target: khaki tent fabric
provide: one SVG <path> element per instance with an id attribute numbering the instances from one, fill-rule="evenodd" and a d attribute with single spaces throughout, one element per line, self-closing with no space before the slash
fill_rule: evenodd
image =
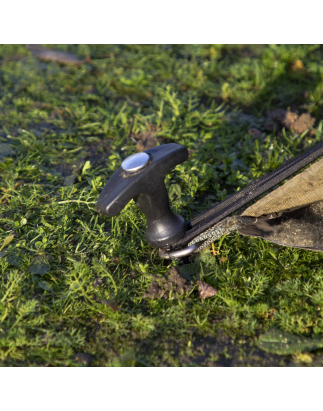
<path id="1" fill-rule="evenodd" d="M 242 216 L 257 217 L 264 215 L 268 215 L 272 213 L 277 213 L 289 210 L 300 208 L 323 200 L 323 158 L 299 174 L 294 177 L 283 185 L 264 197 L 248 208 L 241 214 Z"/>

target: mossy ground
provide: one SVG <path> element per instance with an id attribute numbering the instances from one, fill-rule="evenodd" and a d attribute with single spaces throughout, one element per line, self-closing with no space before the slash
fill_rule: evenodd
<path id="1" fill-rule="evenodd" d="M 77 67 L 42 61 L 32 56 L 25 46 L 0 46 L 0 188 L 0 271 L 0 365 L 5 366 L 197 366 L 201 365 L 220 366 L 323 365 L 323 352 L 319 348 L 310 353 L 280 355 L 263 351 L 258 344 L 259 336 L 274 328 L 288 333 L 313 339 L 323 337 L 323 257 L 320 253 L 286 248 L 257 239 L 232 234 L 214 243 L 219 255 L 213 256 L 207 249 L 190 268 L 161 260 L 156 249 L 149 246 L 145 239 L 145 220 L 132 200 L 118 217 L 112 219 L 96 214 L 94 207 L 101 189 L 125 157 L 137 151 L 136 139 L 149 131 L 163 142 L 183 143 L 190 151 L 190 159 L 169 173 L 166 180 L 174 211 L 189 219 L 260 176 L 272 170 L 289 158 L 322 141 L 323 47 L 314 45 L 228 46 L 223 45 L 159 46 L 119 46 L 87 45 L 50 47 L 74 53 L 81 58 L 91 55 L 92 61 Z M 282 107 L 300 113 L 307 112 L 316 118 L 315 131 L 310 138 L 307 132 L 299 135 L 289 131 L 267 133 L 263 128 L 266 111 Z M 163 288 L 165 274 L 176 265 L 193 287 L 180 293 L 176 287 L 168 287 L 167 292 L 149 296 L 148 289 L 154 281 Z M 219 290 L 213 298 L 199 300 L 196 282 L 199 277 Z M 261 138 L 247 133 L 251 126 L 265 132 Z"/>

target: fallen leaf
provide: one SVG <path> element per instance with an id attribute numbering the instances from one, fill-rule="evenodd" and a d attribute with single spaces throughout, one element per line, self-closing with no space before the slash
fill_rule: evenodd
<path id="1" fill-rule="evenodd" d="M 40 45 L 25 45 L 31 51 L 34 56 L 39 58 L 45 61 L 55 61 L 59 63 L 64 64 L 81 65 L 88 62 L 93 62 L 89 56 L 84 59 L 85 60 L 81 60 L 73 54 L 64 52 L 57 50 L 48 49 Z"/>
<path id="2" fill-rule="evenodd" d="M 0 249 L 1 252 L 5 246 L 6 247 L 15 237 L 14 235 L 9 235 L 11 236 L 8 236 L 5 238 L 3 243 Z"/>
<path id="3" fill-rule="evenodd" d="M 199 288 L 199 297 L 202 299 L 208 298 L 213 296 L 218 292 L 215 288 L 208 284 L 199 280 L 197 281 Z"/>
<path id="4" fill-rule="evenodd" d="M 297 60 L 293 61 L 290 65 L 290 67 L 291 71 L 296 72 L 303 71 L 304 69 L 304 65 L 302 61 L 300 60 Z"/>
<path id="5" fill-rule="evenodd" d="M 113 311 L 118 311 L 119 309 L 117 302 L 110 300 L 102 300 L 102 303 L 107 306 Z"/>
<path id="6" fill-rule="evenodd" d="M 23 226 L 27 224 L 27 219 L 23 217 L 20 222 L 20 226 Z"/>

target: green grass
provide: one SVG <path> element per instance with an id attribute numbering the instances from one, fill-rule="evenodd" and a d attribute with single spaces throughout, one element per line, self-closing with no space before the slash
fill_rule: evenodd
<path id="1" fill-rule="evenodd" d="M 23 46 L 0 46 L 0 249 L 0 337 L 0 365 L 5 366 L 176 366 L 223 365 L 234 366 L 323 365 L 323 317 L 323 256 L 319 253 L 282 247 L 265 241 L 232 234 L 214 244 L 220 255 L 215 257 L 207 250 L 190 265 L 180 266 L 178 262 L 163 261 L 145 239 L 145 220 L 132 200 L 118 217 L 110 218 L 97 214 L 94 207 L 103 186 L 125 157 L 137 151 L 132 136 L 154 129 L 163 142 L 175 142 L 185 145 L 191 152 L 190 158 L 167 175 L 166 182 L 172 201 L 173 210 L 189 219 L 260 176 L 272 170 L 289 158 L 322 141 L 323 99 L 323 47 L 314 45 L 228 46 L 223 45 L 163 46 L 50 46 L 58 49 L 75 53 L 81 58 L 90 55 L 93 62 L 77 67 L 39 61 Z M 253 126 L 263 131 L 266 110 L 280 108 L 309 113 L 316 118 L 315 134 L 294 135 L 290 130 L 279 133 L 265 133 L 265 138 L 254 138 L 246 132 Z M 272 329 L 289 339 L 299 337 L 292 350 L 283 350 L 279 341 L 267 348 L 258 342 Z M 201 301 L 198 296 L 196 280 L 201 278 L 219 291 L 214 297 Z M 185 287 L 177 286 L 168 271 L 175 265 L 186 280 Z M 291 68 L 296 60 L 302 60 L 305 69 L 294 72 Z M 160 291 L 153 299 L 150 293 L 152 282 Z"/>

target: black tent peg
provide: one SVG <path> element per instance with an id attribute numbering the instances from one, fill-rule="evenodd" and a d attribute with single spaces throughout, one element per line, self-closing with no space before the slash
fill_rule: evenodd
<path id="1" fill-rule="evenodd" d="M 147 220 L 146 238 L 151 246 L 160 248 L 159 254 L 163 258 L 180 258 L 198 252 L 222 236 L 233 231 L 238 231 L 242 234 L 253 237 L 261 237 L 275 243 L 292 247 L 318 251 L 323 251 L 323 159 L 315 162 L 318 158 L 323 156 L 323 143 L 319 144 L 268 174 L 260 178 L 215 206 L 186 223 L 182 217 L 173 213 L 170 209 L 168 195 L 164 181 L 166 173 L 172 168 L 186 160 L 189 155 L 186 147 L 173 143 L 152 148 L 126 158 L 104 187 L 99 197 L 96 207 L 97 211 L 108 216 L 116 216 L 131 199 L 135 199 L 136 204 L 145 215 Z M 243 211 L 241 215 L 231 215 L 240 209 L 302 169 L 303 171 Z"/>
<path id="2" fill-rule="evenodd" d="M 177 165 L 185 161 L 189 155 L 186 147 L 173 143 L 169 144 L 161 145 L 130 156 L 123 161 L 120 167 L 109 180 L 103 189 L 96 205 L 96 210 L 101 213 L 111 217 L 117 215 L 126 205 L 131 199 L 135 199 L 136 204 L 141 211 L 145 214 L 147 221 L 146 237 L 149 244 L 154 247 L 163 247 L 167 246 L 183 237 L 186 231 L 187 226 L 184 219 L 180 216 L 175 214 L 170 210 L 168 194 L 166 189 L 164 180 L 167 172 Z"/>

